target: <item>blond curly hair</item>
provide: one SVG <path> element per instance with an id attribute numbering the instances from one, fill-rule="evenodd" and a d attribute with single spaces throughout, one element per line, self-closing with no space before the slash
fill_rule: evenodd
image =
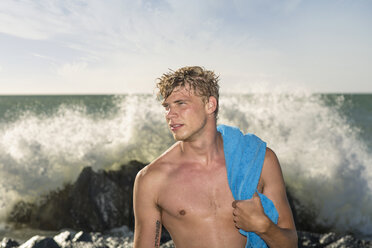
<path id="1" fill-rule="evenodd" d="M 208 101 L 209 97 L 212 96 L 216 98 L 217 104 L 215 112 L 214 111 L 216 119 L 217 117 L 219 106 L 219 84 L 218 86 L 219 77 L 212 71 L 206 70 L 202 67 L 196 66 L 187 66 L 179 69 L 175 71 L 171 70 L 167 73 L 164 73 L 158 80 L 156 85 L 159 90 L 157 96 L 159 100 L 166 99 L 171 95 L 175 88 L 188 86 L 195 92 L 193 93 L 203 98 L 204 102 Z"/>

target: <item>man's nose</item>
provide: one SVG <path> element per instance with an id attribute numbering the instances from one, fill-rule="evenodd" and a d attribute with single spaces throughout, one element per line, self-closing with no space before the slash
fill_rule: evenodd
<path id="1" fill-rule="evenodd" d="M 166 118 L 169 119 L 176 116 L 177 114 L 177 113 L 174 107 L 169 107 L 169 108 L 166 112 Z"/>

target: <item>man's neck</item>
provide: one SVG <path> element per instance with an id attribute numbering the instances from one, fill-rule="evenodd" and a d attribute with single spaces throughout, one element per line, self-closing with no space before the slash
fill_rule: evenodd
<path id="1" fill-rule="evenodd" d="M 182 155 L 187 158 L 197 161 L 201 165 L 207 166 L 213 164 L 213 161 L 220 159 L 223 154 L 223 142 L 221 134 L 217 130 L 215 125 L 214 128 L 209 128 L 211 129 L 205 131 L 201 136 L 191 141 L 181 141 L 181 147 Z"/>

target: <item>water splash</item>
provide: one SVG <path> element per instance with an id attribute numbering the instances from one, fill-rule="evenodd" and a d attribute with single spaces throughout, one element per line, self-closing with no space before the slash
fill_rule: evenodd
<path id="1" fill-rule="evenodd" d="M 344 102 L 341 96 L 338 100 L 338 104 L 332 107 L 327 106 L 320 96 L 304 92 L 295 94 L 270 94 L 235 96 L 221 99 L 222 111 L 221 122 L 240 126 L 243 130 L 255 133 L 267 142 L 269 147 L 273 148 L 280 160 L 287 184 L 296 198 L 307 207 L 316 207 L 315 211 L 318 215 L 316 221 L 320 224 L 333 227 L 335 231 L 345 232 L 352 231 L 370 235 L 372 228 L 372 167 L 372 158 L 364 141 L 360 140 L 359 130 L 351 126 L 345 117 L 341 115 L 338 109 Z"/>
<path id="2" fill-rule="evenodd" d="M 74 181 L 84 166 L 91 166 L 96 169 L 115 167 L 126 162 L 131 159 L 137 159 L 143 161 L 148 161 L 155 156 L 154 147 L 160 149 L 167 144 L 156 139 L 155 135 L 146 136 L 150 131 L 141 132 L 149 128 L 160 129 L 156 126 L 150 124 L 153 119 L 155 123 L 160 123 L 161 115 L 157 112 L 161 111 L 150 97 L 131 96 L 123 97 L 118 96 L 115 101 L 118 108 L 117 114 L 107 118 L 102 118 L 88 115 L 86 108 L 79 106 L 74 107 L 62 105 L 51 115 L 36 114 L 31 111 L 22 112 L 14 122 L 8 123 L 2 123 L 0 130 L 0 218 L 4 219 L 12 203 L 19 199 L 30 200 L 44 193 L 61 186 L 65 183 Z M 163 134 L 167 127 L 163 124 Z"/>
<path id="3" fill-rule="evenodd" d="M 360 139 L 359 133 L 337 109 L 345 102 L 340 97 L 338 105 L 330 107 L 319 96 L 305 92 L 288 93 L 276 92 L 268 93 L 237 95 L 223 95 L 220 100 L 221 104 L 219 122 L 239 126 L 243 131 L 254 133 L 266 141 L 279 157 L 285 176 L 286 182 L 297 199 L 306 206 L 314 206 L 317 211 L 317 223 L 332 225 L 339 231 L 344 232 L 350 231 L 371 234 L 372 226 L 372 170 L 371 166 L 372 158 L 364 141 Z M 4 219 L 12 204 L 19 199 L 32 199 L 65 183 L 74 181 L 84 166 L 91 166 L 95 169 L 106 168 L 113 168 L 132 159 L 136 159 L 145 162 L 151 161 L 169 147 L 173 142 L 165 123 L 161 106 L 151 95 L 128 95 L 114 97 L 115 112 L 109 115 L 91 115 L 83 105 L 61 105 L 51 114 L 35 114 L 32 109 L 23 112 L 11 121 L 0 123 L 0 217 Z"/>

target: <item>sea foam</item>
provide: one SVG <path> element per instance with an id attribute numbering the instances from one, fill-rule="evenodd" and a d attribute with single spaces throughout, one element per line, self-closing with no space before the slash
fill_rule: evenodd
<path id="1" fill-rule="evenodd" d="M 254 133 L 266 141 L 279 157 L 286 182 L 292 193 L 305 207 L 312 208 L 316 211 L 316 222 L 333 227 L 336 231 L 345 232 L 351 231 L 368 235 L 372 235 L 372 158 L 366 144 L 360 137 L 359 130 L 351 125 L 337 108 L 345 102 L 340 96 L 338 105 L 328 106 L 320 96 L 304 92 L 288 93 L 276 92 L 272 93 L 222 95 L 220 99 L 220 110 L 218 122 L 238 126 L 245 132 Z M 12 121 L 0 123 L 0 218 L 4 220 L 12 205 L 19 200 L 32 200 L 68 182 L 73 182 L 84 166 L 91 166 L 95 169 L 103 169 L 116 168 L 121 164 L 133 159 L 149 162 L 166 150 L 173 142 L 165 122 L 163 109 L 153 96 L 147 95 L 114 96 L 114 102 L 117 109 L 113 115 L 90 115 L 84 106 L 61 105 L 55 112 L 47 114 L 37 114 L 31 109 L 18 114 Z"/>

